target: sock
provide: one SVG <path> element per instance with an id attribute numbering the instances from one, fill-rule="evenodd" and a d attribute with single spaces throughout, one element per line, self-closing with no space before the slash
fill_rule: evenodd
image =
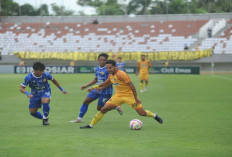
<path id="1" fill-rule="evenodd" d="M 82 104 L 81 108 L 80 109 L 79 117 L 82 118 L 83 118 L 88 109 L 88 105 L 86 104 Z"/>
<path id="2" fill-rule="evenodd" d="M 154 119 L 156 115 L 150 111 L 149 110 L 145 110 L 145 112 L 148 114 L 145 116 L 149 117 L 153 117 Z"/>
<path id="3" fill-rule="evenodd" d="M 96 124 L 97 122 L 101 120 L 104 115 L 104 114 L 99 111 L 94 117 L 90 124 L 90 126 L 92 126 Z"/>
<path id="4" fill-rule="evenodd" d="M 29 114 L 38 119 L 42 119 L 43 117 L 43 115 L 39 112 L 35 112 L 37 113 L 31 113 Z"/>
<path id="5" fill-rule="evenodd" d="M 50 109 L 49 104 L 50 103 L 43 103 L 43 113 L 45 118 L 47 118 L 49 114 Z"/>
<path id="6" fill-rule="evenodd" d="M 140 82 L 140 90 L 143 90 L 143 83 Z"/>

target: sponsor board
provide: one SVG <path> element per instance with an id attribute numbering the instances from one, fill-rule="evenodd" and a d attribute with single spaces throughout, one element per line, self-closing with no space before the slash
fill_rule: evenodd
<path id="1" fill-rule="evenodd" d="M 45 72 L 54 73 L 54 74 L 58 73 L 56 74 L 62 73 L 69 74 L 76 73 L 76 68 L 73 66 L 48 66 L 45 68 Z M 33 67 L 31 66 L 15 66 L 15 73 L 29 73 L 33 71 Z"/>

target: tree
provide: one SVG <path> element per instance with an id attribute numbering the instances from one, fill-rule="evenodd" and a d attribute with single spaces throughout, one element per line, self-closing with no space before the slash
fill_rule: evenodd
<path id="1" fill-rule="evenodd" d="M 131 14 L 143 15 L 150 14 L 149 11 L 149 9 L 148 9 L 150 6 L 152 2 L 152 0 L 132 0 L 134 1 L 130 1 L 128 5 L 127 11 L 129 11 L 126 13 Z"/>
<path id="2" fill-rule="evenodd" d="M 20 6 L 21 8 L 21 16 L 35 16 L 36 14 L 36 12 L 32 5 L 28 4 L 25 4 Z"/>
<path id="3" fill-rule="evenodd" d="M 54 12 L 56 16 L 67 16 L 74 15 L 74 11 L 72 10 L 66 10 L 64 6 L 59 6 L 55 3 L 52 3 L 51 5 L 52 9 Z"/>
<path id="4" fill-rule="evenodd" d="M 150 13 L 153 14 L 166 14 L 167 10 L 167 4 L 161 1 L 157 1 L 153 2 L 153 3 L 151 7 Z"/>
<path id="5" fill-rule="evenodd" d="M 85 6 L 94 7 L 96 10 L 98 15 L 122 15 L 126 14 L 125 11 L 125 7 L 122 6 L 124 5 L 119 4 L 117 0 L 79 0 L 78 2 L 77 0 L 77 4 L 82 5 L 80 6 Z"/>
<path id="6" fill-rule="evenodd" d="M 48 5 L 44 4 L 43 4 L 37 9 L 36 14 L 36 16 L 49 16 Z"/>
<path id="7" fill-rule="evenodd" d="M 1 1 L 1 6 L 2 10 L 1 15 L 4 16 L 18 16 L 19 14 L 19 7 L 18 3 L 17 3 L 12 0 L 3 0 L 5 1 Z"/>
<path id="8" fill-rule="evenodd" d="M 171 14 L 183 14 L 187 13 L 186 5 L 184 1 L 185 0 L 175 0 L 173 1 L 174 0 L 170 1 L 168 13 Z"/>

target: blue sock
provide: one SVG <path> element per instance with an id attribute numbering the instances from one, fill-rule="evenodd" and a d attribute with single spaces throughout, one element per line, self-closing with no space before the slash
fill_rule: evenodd
<path id="1" fill-rule="evenodd" d="M 37 113 L 31 113 L 29 114 L 36 118 L 41 119 L 43 118 L 43 115 L 39 112 L 35 112 Z"/>
<path id="2" fill-rule="evenodd" d="M 43 112 L 45 117 L 48 117 L 50 109 L 49 104 L 50 103 L 43 103 Z"/>
<path id="3" fill-rule="evenodd" d="M 83 118 L 83 117 L 87 111 L 88 109 L 88 105 L 86 104 L 82 104 L 82 105 L 80 109 L 79 117 Z"/>

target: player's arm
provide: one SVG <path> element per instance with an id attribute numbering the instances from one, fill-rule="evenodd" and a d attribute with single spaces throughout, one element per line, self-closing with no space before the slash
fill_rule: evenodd
<path id="1" fill-rule="evenodd" d="M 88 87 L 96 83 L 97 83 L 98 80 L 96 76 L 92 81 L 88 83 L 88 84 L 81 87 L 81 90 L 83 90 Z"/>
<path id="2" fill-rule="evenodd" d="M 99 85 L 97 85 L 89 89 L 88 88 L 88 92 L 93 91 L 91 90 L 96 89 L 100 91 L 100 90 L 104 90 L 103 89 L 108 87 L 112 85 L 112 83 L 109 78 L 108 76 L 108 79 L 104 82 Z"/>
<path id="3" fill-rule="evenodd" d="M 27 88 L 21 85 L 20 87 L 20 91 L 24 94 L 26 94 L 28 98 L 34 97 L 33 96 L 31 93 L 27 92 L 25 88 Z"/>
<path id="4" fill-rule="evenodd" d="M 53 78 L 52 81 L 61 91 L 63 94 L 68 94 L 67 91 L 62 88 L 56 79 Z"/>
<path id="5" fill-rule="evenodd" d="M 132 91 L 137 104 L 141 104 L 141 100 L 138 99 L 140 98 L 138 98 L 136 90 L 134 84 L 132 82 L 128 82 L 127 85 L 129 85 Z"/>

